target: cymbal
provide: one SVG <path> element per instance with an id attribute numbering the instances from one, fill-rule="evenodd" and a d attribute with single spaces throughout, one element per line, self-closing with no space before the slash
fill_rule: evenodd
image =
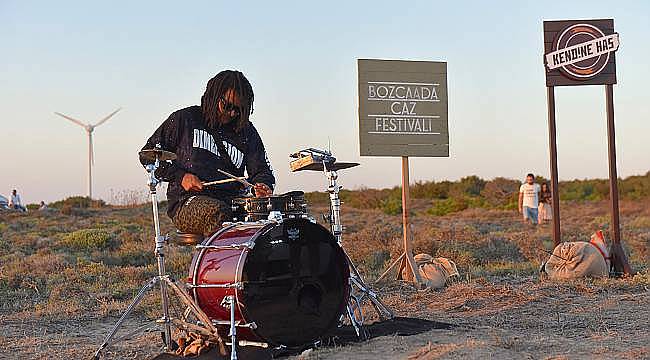
<path id="1" fill-rule="evenodd" d="M 328 171 L 336 171 L 351 168 L 360 165 L 359 163 L 347 162 L 335 162 L 333 163 L 325 163 L 326 167 Z M 294 171 L 301 171 L 305 170 L 312 171 L 323 171 L 323 163 L 312 163 Z"/>
<path id="2" fill-rule="evenodd" d="M 140 159 L 147 161 L 154 161 L 157 159 L 160 161 L 176 160 L 177 156 L 175 153 L 168 151 L 160 149 L 146 149 L 148 150 L 143 150 L 139 152 Z"/>

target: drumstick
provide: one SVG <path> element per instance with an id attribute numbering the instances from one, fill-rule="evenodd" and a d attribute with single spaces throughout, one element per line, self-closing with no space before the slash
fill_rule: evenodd
<path id="1" fill-rule="evenodd" d="M 237 177 L 223 170 L 219 169 L 217 169 L 217 171 L 227 176 L 235 181 L 237 181 L 241 183 L 247 187 L 247 188 L 251 188 L 254 186 L 246 180 L 244 179 L 246 178 Z"/>
<path id="2" fill-rule="evenodd" d="M 226 183 L 233 182 L 245 179 L 245 177 L 239 177 L 241 178 L 233 179 L 226 179 L 209 182 L 205 182 L 201 184 L 204 186 L 206 186 L 222 184 Z"/>

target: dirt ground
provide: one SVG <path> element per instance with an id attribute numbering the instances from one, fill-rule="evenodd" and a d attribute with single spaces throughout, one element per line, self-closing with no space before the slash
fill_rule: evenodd
<path id="1" fill-rule="evenodd" d="M 492 359 L 589 359 L 598 358 L 639 359 L 650 358 L 650 335 L 648 331 L 650 315 L 650 292 L 646 285 L 637 285 L 631 280 L 580 281 L 568 284 L 560 284 L 529 277 L 503 279 L 497 282 L 478 281 L 457 283 L 441 291 L 417 291 L 407 284 L 395 284 L 381 289 L 385 303 L 399 315 L 433 320 L 453 324 L 451 329 L 438 329 L 412 336 L 385 336 L 341 347 L 325 347 L 293 357 L 293 359 Z M 30 318 L 16 319 L 5 315 L 0 318 L 2 333 L 0 337 L 0 358 L 13 359 L 88 359 L 116 319 L 78 319 L 66 321 L 47 321 Z M 150 357 L 158 353 L 160 341 L 157 333 L 148 333 L 114 348 L 106 357 L 110 359 L 137 359 Z M 129 321 L 128 330 L 137 330 L 139 321 Z M 373 314 L 368 307 L 366 313 Z"/>
<path id="2" fill-rule="evenodd" d="M 594 280 L 588 279 L 561 283 L 539 278 L 536 270 L 551 248 L 550 225 L 533 229 L 522 224 L 516 212 L 472 209 L 445 217 L 415 216 L 414 250 L 454 259 L 462 276 L 445 289 L 418 291 L 409 284 L 393 281 L 374 286 L 384 301 L 398 316 L 425 319 L 452 324 L 450 329 L 437 329 L 410 336 L 383 336 L 343 346 L 323 347 L 294 356 L 289 359 L 578 359 L 650 359 L 650 282 L 648 269 L 650 241 L 650 201 L 621 203 L 623 235 L 635 268 L 640 273 L 631 278 Z M 143 206 L 139 208 L 105 208 L 97 210 L 76 210 L 71 213 L 31 214 L 0 217 L 0 359 L 89 359 L 138 289 L 155 271 L 151 254 L 149 208 Z M 401 251 L 401 218 L 372 210 L 347 209 L 342 218 L 348 226 L 343 245 L 367 279 L 374 279 Z M 131 332 L 138 334 L 114 347 L 106 354 L 106 359 L 148 359 L 160 353 L 161 341 L 159 332 L 137 332 L 143 324 L 152 326 L 145 318 L 158 316 L 155 298 L 151 295 L 120 335 Z M 584 240 L 608 218 L 607 203 L 568 204 L 564 209 L 563 238 L 569 241 Z M 192 251 L 171 246 L 169 250 L 168 269 L 180 280 L 187 272 Z M 174 231 L 167 219 L 163 217 L 164 232 Z M 366 314 L 372 322 L 374 314 L 366 303 Z M 111 236 L 104 244 L 101 235 Z M 74 232 L 80 229 L 89 229 L 87 233 Z M 315 215 L 326 210 L 315 208 Z"/>

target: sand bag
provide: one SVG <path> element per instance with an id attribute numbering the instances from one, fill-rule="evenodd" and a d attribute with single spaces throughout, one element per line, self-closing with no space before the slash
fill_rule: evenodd
<path id="1" fill-rule="evenodd" d="M 609 249 L 606 242 L 603 234 L 601 230 L 599 230 L 592 235 L 589 242 L 596 247 L 603 257 L 607 265 L 607 269 L 610 269 L 611 263 L 611 259 Z"/>
<path id="2" fill-rule="evenodd" d="M 456 265 L 453 261 L 445 258 L 434 258 L 430 255 L 426 254 L 419 254 L 414 256 L 415 261 L 420 275 L 426 286 L 426 287 L 436 289 L 443 288 L 450 277 L 459 275 Z M 407 271 L 406 267 L 403 271 L 403 278 L 407 278 L 405 272 Z"/>
<path id="3" fill-rule="evenodd" d="M 553 253 L 544 266 L 544 271 L 548 274 L 551 279 L 556 279 L 560 280 L 567 279 L 573 279 L 587 277 L 608 277 L 608 267 L 604 257 L 600 252 L 597 246 L 587 242 L 564 242 L 555 247 Z"/>

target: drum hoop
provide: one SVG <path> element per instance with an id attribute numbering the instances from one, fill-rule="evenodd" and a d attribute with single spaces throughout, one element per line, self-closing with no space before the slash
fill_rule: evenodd
<path id="1" fill-rule="evenodd" d="M 193 284 L 192 294 L 196 303 L 199 304 L 197 293 L 197 287 L 196 287 L 198 280 L 198 269 L 201 263 L 201 261 L 207 249 L 204 248 L 199 251 L 192 273 L 192 286 Z M 233 223 L 223 227 L 217 231 L 212 235 L 204 239 L 201 245 L 207 245 L 216 237 L 235 227 L 238 223 Z"/>
<path id="2" fill-rule="evenodd" d="M 242 251 L 239 257 L 235 274 L 235 282 L 240 282 L 243 274 L 243 268 L 246 262 L 248 254 L 253 248 L 247 248 L 243 251 Z M 268 222 L 263 225 L 248 241 L 254 244 L 258 238 L 264 235 L 273 228 L 272 227 L 281 223 L 282 222 Z M 245 306 L 241 303 L 239 299 L 240 295 L 240 291 L 242 291 L 243 287 L 241 288 L 235 287 L 234 290 L 237 307 L 241 316 L 244 321 L 248 322 L 247 315 L 245 311 Z M 253 328 L 252 331 L 257 336 L 261 338 L 255 331 Z"/>
<path id="3" fill-rule="evenodd" d="M 243 224 L 259 224 L 261 225 L 255 233 L 248 241 L 254 243 L 261 235 L 265 234 L 269 227 L 270 227 L 279 223 L 274 221 L 265 223 L 257 222 L 236 222 L 223 227 L 212 235 L 202 242 L 202 245 L 209 245 L 216 237 L 220 236 L 227 231 Z M 202 248 L 197 256 L 192 276 L 192 283 L 193 287 L 192 292 L 195 301 L 200 307 L 200 303 L 197 295 L 198 275 L 198 269 L 204 256 L 206 251 L 212 249 Z M 241 279 L 243 268 L 250 248 L 244 248 L 240 254 L 234 276 L 233 284 L 239 282 Z M 244 321 L 247 321 L 242 310 L 242 306 L 239 300 L 239 288 L 233 287 L 238 309 Z"/>

